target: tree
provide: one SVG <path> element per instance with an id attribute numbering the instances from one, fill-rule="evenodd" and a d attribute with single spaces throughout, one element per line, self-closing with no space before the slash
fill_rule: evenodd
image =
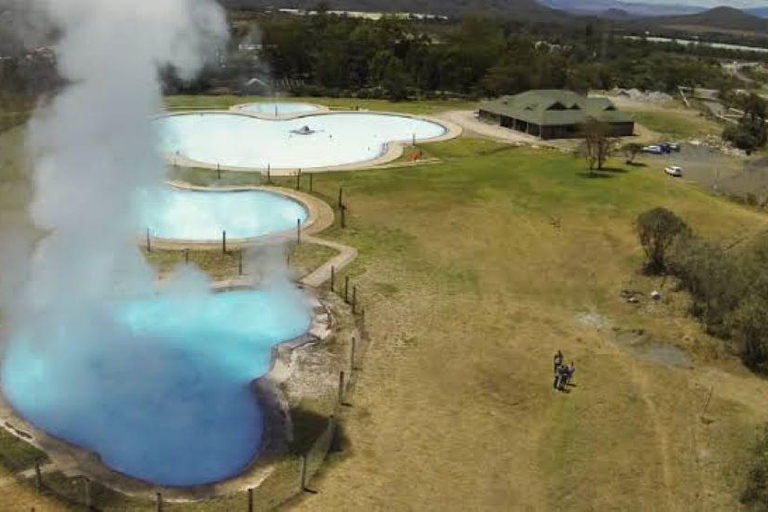
<path id="1" fill-rule="evenodd" d="M 765 145 L 768 140 L 768 130 L 766 130 L 766 121 L 768 118 L 768 102 L 757 94 L 751 93 L 742 100 L 742 107 L 745 112 L 737 125 L 728 126 L 724 131 L 722 136 L 724 140 L 730 141 L 733 145 L 748 152 Z"/>
<path id="2" fill-rule="evenodd" d="M 630 143 L 623 146 L 622 151 L 625 155 L 627 164 L 633 164 L 636 158 L 642 150 L 642 145 L 638 143 Z"/>
<path id="3" fill-rule="evenodd" d="M 747 510 L 764 510 L 768 509 L 768 426 L 766 426 L 760 435 L 754 448 L 753 457 L 747 479 L 745 488 L 740 498 L 741 502 L 748 507 Z"/>
<path id="4" fill-rule="evenodd" d="M 663 273 L 666 269 L 666 253 L 671 246 L 678 238 L 690 235 L 690 229 L 684 221 L 669 210 L 662 208 L 655 208 L 640 215 L 636 221 L 636 227 L 639 238 L 648 259 L 645 265 L 645 271 L 649 273 Z"/>
<path id="5" fill-rule="evenodd" d="M 577 153 L 585 158 L 589 168 L 590 172 L 602 169 L 605 162 L 615 149 L 617 143 L 616 139 L 610 136 L 610 127 L 605 123 L 590 118 L 582 127 L 581 131 L 584 141 L 577 149 Z"/>

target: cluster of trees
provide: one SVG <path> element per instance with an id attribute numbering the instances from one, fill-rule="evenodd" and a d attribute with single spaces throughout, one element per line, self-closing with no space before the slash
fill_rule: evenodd
<path id="1" fill-rule="evenodd" d="M 766 130 L 766 120 L 768 120 L 768 101 L 753 92 L 748 95 L 735 95 L 729 103 L 743 111 L 743 115 L 737 124 L 726 127 L 723 133 L 723 138 L 729 141 L 735 146 L 748 152 L 764 146 L 768 140 L 768 130 Z"/>
<path id="2" fill-rule="evenodd" d="M 754 447 L 751 465 L 747 475 L 746 484 L 741 496 L 741 502 L 746 506 L 748 510 L 757 511 L 761 511 L 768 510 L 768 426 L 762 430 Z"/>
<path id="3" fill-rule="evenodd" d="M 656 274 L 663 273 L 676 277 L 680 288 L 688 292 L 692 298 L 691 313 L 701 321 L 709 333 L 733 343 L 745 365 L 756 372 L 768 373 L 768 237 L 760 237 L 745 248 L 738 250 L 728 250 L 697 237 L 684 221 L 668 210 L 659 208 L 645 213 L 638 217 L 636 225 L 640 241 L 648 256 L 645 271 Z"/>
<path id="4" fill-rule="evenodd" d="M 672 91 L 679 85 L 727 88 L 732 80 L 713 57 L 694 56 L 691 49 L 676 47 L 674 52 L 641 40 L 631 40 L 594 26 L 529 26 L 478 16 L 466 16 L 460 22 L 437 21 L 428 22 L 387 17 L 375 21 L 327 14 L 303 17 L 263 13 L 254 19 L 261 31 L 264 59 L 275 79 L 300 79 L 308 88 L 301 93 L 346 94 L 370 93 L 398 98 L 435 92 L 449 92 L 473 96 L 510 94 L 534 88 L 567 88 L 579 91 L 595 88 L 622 87 Z"/>

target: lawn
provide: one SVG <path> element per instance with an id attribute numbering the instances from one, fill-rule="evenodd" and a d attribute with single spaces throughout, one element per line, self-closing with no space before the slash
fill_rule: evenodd
<path id="1" fill-rule="evenodd" d="M 216 280 L 223 280 L 235 278 L 241 275 L 248 277 L 256 274 L 258 265 L 258 254 L 245 251 L 241 257 L 241 250 L 230 250 L 226 253 L 216 249 L 207 250 L 173 251 L 154 248 L 149 254 L 144 248 L 143 253 L 158 275 L 166 275 L 171 272 L 179 265 L 187 262 L 198 267 Z M 292 245 L 286 249 L 286 260 L 289 264 L 289 271 L 297 281 L 310 273 L 337 254 L 335 250 L 324 246 L 302 243 Z"/>
<path id="2" fill-rule="evenodd" d="M 237 104 L 253 102 L 270 102 L 274 101 L 295 102 L 305 102 L 325 105 L 332 109 L 351 110 L 357 108 L 378 111 L 390 111 L 411 114 L 434 114 L 445 110 L 470 109 L 477 107 L 477 102 L 471 102 L 459 100 L 441 100 L 407 101 L 394 102 L 386 100 L 319 97 L 291 97 L 275 98 L 260 96 L 187 96 L 181 95 L 166 97 L 166 105 L 170 108 L 228 108 Z"/>
<path id="3" fill-rule="evenodd" d="M 701 115 L 696 110 L 684 110 L 683 108 L 669 111 L 655 110 L 630 112 L 638 123 L 653 131 L 676 140 L 686 140 L 704 137 L 711 135 L 718 136 L 722 134 L 723 127 L 716 122 Z"/>
<path id="4" fill-rule="evenodd" d="M 346 270 L 365 307 L 370 342 L 356 388 L 341 418 L 349 443 L 310 485 L 319 492 L 298 498 L 288 505 L 300 510 L 733 510 L 744 478 L 743 467 L 758 426 L 768 420 L 768 383 L 747 373 L 734 358 L 685 315 L 684 298 L 662 282 L 637 275 L 643 257 L 632 226 L 637 213 L 663 205 L 682 215 L 700 234 L 725 244 L 768 228 L 768 217 L 646 168 L 627 168 L 619 161 L 609 162 L 610 169 L 590 178 L 582 161 L 558 152 L 519 148 L 477 139 L 460 139 L 425 146 L 441 163 L 425 166 L 315 175 L 314 193 L 332 204 L 342 186 L 349 212 L 347 229 L 335 226 L 321 236 L 359 248 L 359 258 Z M 551 390 L 551 356 L 558 347 L 576 364 L 575 386 L 567 396 Z M 672 345 L 685 351 L 693 369 L 639 359 L 637 349 L 655 345 Z M 659 304 L 629 305 L 619 297 L 625 287 L 646 292 L 660 288 L 664 298 Z M 243 503 L 242 496 L 193 506 L 194 510 L 226 510 Z M 704 423 L 700 418 L 703 403 L 712 386 L 715 391 Z M 230 260 L 210 263 L 224 274 L 234 271 Z M 643 345 L 633 346 L 622 341 L 640 331 Z M 198 180 L 208 180 L 203 171 L 195 171 Z M 291 179 L 276 182 L 290 187 Z"/>
<path id="5" fill-rule="evenodd" d="M 645 209 L 665 205 L 686 218 L 700 234 L 725 243 L 767 226 L 765 217 L 652 171 L 611 162 L 612 169 L 590 179 L 581 161 L 560 153 L 518 149 L 486 141 L 463 139 L 430 146 L 430 152 L 445 162 L 423 167 L 319 175 L 314 185 L 318 195 L 332 201 L 336 189 L 343 185 L 350 212 L 350 228 L 329 231 L 327 237 L 358 247 L 361 256 L 347 272 L 362 293 L 372 344 L 344 424 L 352 444 L 347 454 L 336 458 L 313 485 L 319 492 L 290 503 L 299 510 L 509 510 L 646 510 L 735 509 L 743 475 L 741 467 L 759 424 L 768 418 L 767 402 L 739 389 L 768 391 L 768 384 L 744 371 L 731 356 L 687 318 L 679 296 L 659 282 L 636 274 L 643 258 L 633 230 L 633 218 Z M 695 370 L 646 361 L 621 339 L 632 332 L 643 332 L 643 346 L 670 345 L 683 349 L 694 363 Z M 568 396 L 551 391 L 551 355 L 559 347 L 577 364 L 576 386 Z M 625 287 L 649 292 L 660 286 L 665 294 L 662 304 L 629 305 L 619 297 Z M 716 390 L 708 413 L 715 423 L 702 423 L 698 415 L 712 385 Z"/>

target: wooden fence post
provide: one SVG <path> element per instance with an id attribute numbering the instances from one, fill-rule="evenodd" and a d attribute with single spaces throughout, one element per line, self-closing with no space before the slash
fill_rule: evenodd
<path id="1" fill-rule="evenodd" d="M 356 340 L 355 336 L 351 336 L 351 342 L 350 365 L 350 374 L 354 372 L 355 368 L 356 354 Z"/>
<path id="2" fill-rule="evenodd" d="M 301 169 L 299 169 L 296 175 L 296 190 L 300 190 L 301 176 Z"/>
<path id="3" fill-rule="evenodd" d="M 91 483 L 90 479 L 86 478 L 85 477 L 84 484 L 85 504 L 86 510 L 90 512 L 92 505 L 92 500 Z"/>
<path id="4" fill-rule="evenodd" d="M 35 484 L 37 492 L 40 493 L 42 490 L 42 476 L 39 462 L 35 462 Z"/>
<path id="5" fill-rule="evenodd" d="M 706 415 L 712 396 L 714 392 L 714 384 L 711 388 L 706 400 L 701 414 L 701 418 L 703 419 Z"/>
<path id="6" fill-rule="evenodd" d="M 314 173 L 310 173 L 309 184 L 309 191 L 312 192 L 313 192 L 313 179 Z"/>
<path id="7" fill-rule="evenodd" d="M 297 244 L 300 244 L 301 242 L 301 219 L 297 219 Z"/>
<path id="8" fill-rule="evenodd" d="M 334 292 L 335 284 L 335 266 L 332 266 L 331 269 L 330 288 L 332 292 Z"/>
<path id="9" fill-rule="evenodd" d="M 227 253 L 227 247 L 226 243 L 227 239 L 226 234 L 226 230 L 223 230 L 222 233 L 222 253 L 225 254 Z"/>
<path id="10" fill-rule="evenodd" d="M 151 245 L 151 241 L 150 230 L 148 227 L 146 230 L 146 238 L 147 252 L 150 253 L 151 253 L 152 250 Z"/>
<path id="11" fill-rule="evenodd" d="M 339 379 L 338 400 L 338 404 L 339 406 L 344 405 L 344 384 L 345 372 L 340 370 Z"/>
<path id="12" fill-rule="evenodd" d="M 338 207 L 341 208 L 342 208 L 343 202 L 343 190 L 340 186 L 339 190 L 338 199 Z"/>
<path id="13" fill-rule="evenodd" d="M 247 492 L 248 492 L 248 512 L 254 512 L 254 490 L 253 488 L 249 488 Z"/>
<path id="14" fill-rule="evenodd" d="M 349 287 L 349 276 L 345 276 L 345 283 L 344 296 L 344 300 L 348 305 L 349 303 L 348 297 Z"/>
<path id="15" fill-rule="evenodd" d="M 158 491 L 156 494 L 156 501 L 155 505 L 156 512 L 162 512 L 163 508 L 162 494 Z"/>
<path id="16" fill-rule="evenodd" d="M 307 469 L 307 455 L 301 455 L 300 464 L 301 464 L 300 469 L 300 491 L 304 493 L 307 489 L 306 485 Z"/>

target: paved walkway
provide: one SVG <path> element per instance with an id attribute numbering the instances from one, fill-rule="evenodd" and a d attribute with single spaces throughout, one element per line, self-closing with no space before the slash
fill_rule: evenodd
<path id="1" fill-rule="evenodd" d="M 449 111 L 441 113 L 438 117 L 462 127 L 467 135 L 474 135 L 493 139 L 513 144 L 528 145 L 547 146 L 554 147 L 553 145 L 537 138 L 523 133 L 496 125 L 480 121 L 475 115 L 474 111 L 461 110 L 459 111 Z"/>
<path id="2" fill-rule="evenodd" d="M 329 247 L 338 251 L 340 253 L 300 280 L 303 285 L 317 288 L 321 286 L 326 282 L 330 280 L 333 268 L 335 272 L 340 271 L 356 259 L 358 252 L 356 248 L 310 236 L 305 238 L 306 242 Z"/>

